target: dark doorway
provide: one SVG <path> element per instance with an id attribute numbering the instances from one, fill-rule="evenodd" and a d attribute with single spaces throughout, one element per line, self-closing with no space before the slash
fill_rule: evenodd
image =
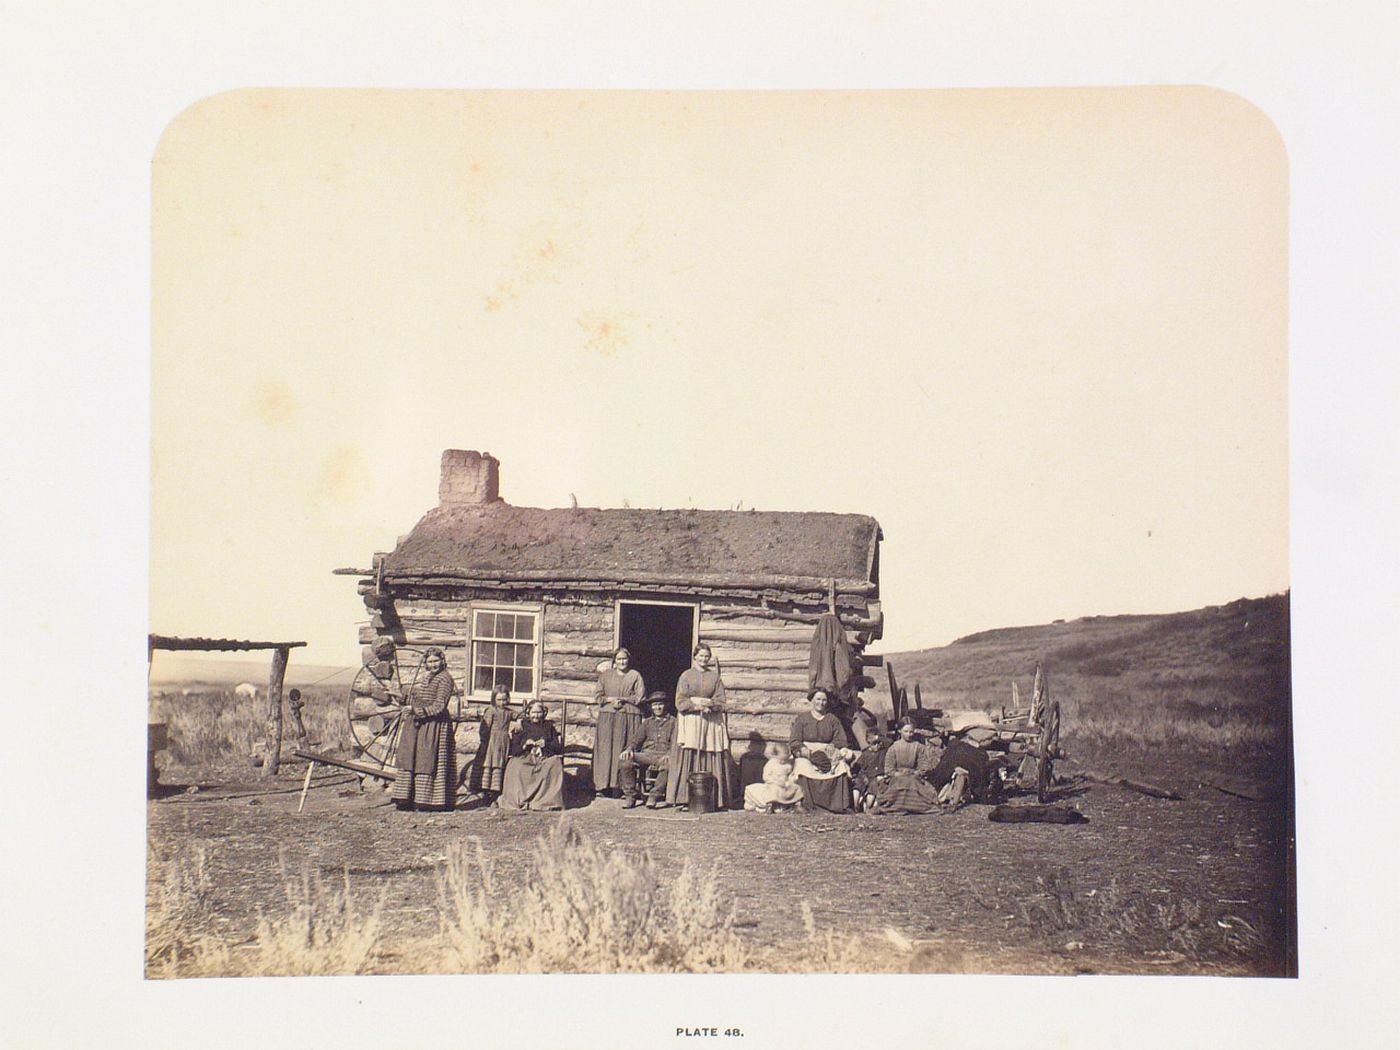
<path id="1" fill-rule="evenodd" d="M 620 646 L 629 649 L 632 664 L 643 677 L 648 693 L 661 689 L 673 703 L 679 676 L 691 666 L 694 637 L 695 607 L 687 605 L 662 605 L 623 602 L 619 604 L 618 640 Z"/>

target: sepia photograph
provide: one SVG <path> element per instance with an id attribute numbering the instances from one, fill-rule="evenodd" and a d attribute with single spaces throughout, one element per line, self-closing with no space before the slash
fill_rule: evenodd
<path id="1" fill-rule="evenodd" d="M 834 1043 L 953 1047 L 1022 1042 L 1074 1050 L 1384 1046 L 1394 1036 L 1399 829 L 1387 813 L 1400 476 L 1396 42 L 1400 21 L 1374 0 L 1335 5 L 873 0 L 320 3 L 12 4 L 1 35 L 6 386 L 6 618 L 15 729 L 0 872 L 0 1048 L 652 1047 L 805 1050 Z"/>
<path id="2" fill-rule="evenodd" d="M 1196 86 L 1089 89 L 826 92 L 230 91 L 196 103 L 169 123 L 152 162 L 152 503 L 146 976 L 150 978 L 312 974 L 697 973 L 1297 974 L 1288 566 L 1287 161 L 1274 124 L 1238 95 Z"/>

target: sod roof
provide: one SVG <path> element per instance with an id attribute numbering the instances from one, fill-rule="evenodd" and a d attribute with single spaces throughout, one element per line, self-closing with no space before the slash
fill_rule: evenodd
<path id="1" fill-rule="evenodd" d="M 497 502 L 481 506 L 440 506 L 428 512 L 385 560 L 385 576 L 492 576 L 568 580 L 606 579 L 703 583 L 721 577 L 752 578 L 755 586 L 765 586 L 764 578 L 787 577 L 852 584 L 871 584 L 872 562 L 879 527 L 875 519 L 864 515 L 805 512 L 609 509 L 546 509 L 517 507 Z"/>

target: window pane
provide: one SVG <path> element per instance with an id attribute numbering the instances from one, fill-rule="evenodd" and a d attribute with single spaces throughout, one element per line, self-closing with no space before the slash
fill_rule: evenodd
<path id="1" fill-rule="evenodd" d="M 512 689 L 512 672 L 507 668 L 498 668 L 494 670 L 493 684 L 503 686 L 509 690 Z"/>
<path id="2" fill-rule="evenodd" d="M 492 687 L 493 683 L 492 669 L 489 667 L 478 667 L 475 674 L 474 691 L 487 691 Z"/>
<path id="3" fill-rule="evenodd" d="M 496 643 L 492 642 L 477 642 L 477 664 L 492 665 L 496 663 Z"/>
<path id="4" fill-rule="evenodd" d="M 525 668 L 527 669 L 517 669 L 514 673 L 515 692 L 521 694 L 527 694 L 533 692 L 533 669 Z"/>
<path id="5" fill-rule="evenodd" d="M 487 637 L 496 637 L 496 614 L 489 612 L 477 612 L 476 617 L 476 625 L 475 632 L 478 636 Z"/>
<path id="6" fill-rule="evenodd" d="M 521 615 L 516 617 L 516 623 L 515 638 L 527 641 L 533 641 L 534 633 L 534 617 L 527 615 Z"/>

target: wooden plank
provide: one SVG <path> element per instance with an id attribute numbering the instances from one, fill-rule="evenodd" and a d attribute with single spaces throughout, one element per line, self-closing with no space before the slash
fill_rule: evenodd
<path id="1" fill-rule="evenodd" d="M 306 641 L 272 642 L 200 637 L 182 638 L 150 634 L 148 638 L 148 650 L 175 651 L 241 651 L 289 649 L 306 646 Z"/>

